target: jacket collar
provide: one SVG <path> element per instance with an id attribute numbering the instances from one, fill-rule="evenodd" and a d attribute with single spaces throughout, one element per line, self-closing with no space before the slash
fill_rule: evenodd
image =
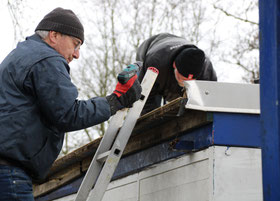
<path id="1" fill-rule="evenodd" d="M 52 49 L 54 51 L 64 59 L 66 59 L 60 54 L 52 47 L 43 40 L 41 38 L 38 34 L 34 33 L 36 34 L 34 34 L 30 36 L 26 37 L 26 40 L 31 40 L 44 44 L 48 47 Z M 68 64 L 66 66 L 66 68 L 69 74 L 70 71 L 70 68 Z M 64 61 L 67 63 L 66 60 Z"/>
<path id="2" fill-rule="evenodd" d="M 40 37 L 39 35 L 35 33 L 36 34 L 34 34 L 30 36 L 26 37 L 26 40 L 36 40 L 34 41 L 45 43 Z"/>

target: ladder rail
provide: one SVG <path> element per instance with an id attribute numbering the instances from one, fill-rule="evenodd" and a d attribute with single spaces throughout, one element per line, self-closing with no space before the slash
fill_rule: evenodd
<path id="1" fill-rule="evenodd" d="M 123 120 L 128 109 L 124 109 L 119 111 L 111 118 L 111 122 L 108 127 L 103 137 L 93 158 L 88 169 L 84 178 L 79 188 L 75 201 L 84 201 L 87 199 L 90 192 L 95 181 L 96 181 L 100 171 L 102 169 L 103 163 L 102 163 L 98 161 L 98 157 L 103 153 L 109 150 L 120 127 L 122 126 Z"/>
<path id="2" fill-rule="evenodd" d="M 144 95 L 144 99 L 136 101 L 130 109 L 127 114 L 124 122 L 122 122 L 127 110 L 120 111 L 115 115 L 113 116 L 108 128 L 103 137 L 91 163 L 85 176 L 80 187 L 76 197 L 75 201 L 83 201 L 87 200 L 97 201 L 101 201 L 105 193 L 116 168 L 131 134 L 132 131 L 140 115 L 148 96 L 157 77 L 158 73 L 157 69 L 152 68 L 148 68 L 148 69 L 141 84 L 142 88 L 142 95 Z M 115 140 L 115 136 L 121 126 L 121 128 Z M 95 186 L 91 192 L 93 184 Z M 105 157 L 106 155 L 106 160 L 104 164 Z M 103 160 L 97 160 L 101 158 Z"/>

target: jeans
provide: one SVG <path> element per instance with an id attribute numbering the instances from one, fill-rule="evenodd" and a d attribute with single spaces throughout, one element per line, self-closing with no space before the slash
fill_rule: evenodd
<path id="1" fill-rule="evenodd" d="M 15 167 L 3 165 L 0 165 L 0 201 L 34 201 L 34 199 L 32 189 L 32 182 L 30 178 L 22 169 Z"/>

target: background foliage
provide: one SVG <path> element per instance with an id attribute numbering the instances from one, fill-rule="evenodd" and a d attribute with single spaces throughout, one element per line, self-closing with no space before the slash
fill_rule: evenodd
<path id="1" fill-rule="evenodd" d="M 81 50 L 81 58 L 71 64 L 71 76 L 79 91 L 81 100 L 97 96 L 106 96 L 112 92 L 116 83 L 116 75 L 128 64 L 134 62 L 137 47 L 146 39 L 151 36 L 163 32 L 167 32 L 182 36 L 205 51 L 210 58 L 217 72 L 219 81 L 227 81 L 236 76 L 239 81 L 249 83 L 259 77 L 258 10 L 258 0 L 240 0 L 236 1 L 230 0 L 225 1 L 219 0 L 130 0 L 123 1 L 119 0 L 91 0 L 59 1 L 44 0 L 40 1 L 28 0 L 7 0 L 3 2 L 9 11 L 9 18 L 13 25 L 14 44 L 32 34 L 36 26 L 43 16 L 58 6 L 71 9 L 78 15 L 85 27 L 85 42 Z M 103 134 L 106 127 L 106 123 L 91 128 L 76 132 L 66 134 L 65 141 L 61 156 Z"/>

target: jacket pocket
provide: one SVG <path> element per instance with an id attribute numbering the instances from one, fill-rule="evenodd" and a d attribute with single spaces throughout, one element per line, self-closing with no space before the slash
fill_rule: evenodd
<path id="1" fill-rule="evenodd" d="M 60 152 L 63 142 L 63 138 L 64 134 L 60 132 L 60 135 L 50 132 L 44 145 L 41 150 L 30 159 L 30 163 L 32 171 L 31 173 L 31 177 L 37 179 L 41 180 L 45 178 L 47 175 L 50 168 Z"/>

